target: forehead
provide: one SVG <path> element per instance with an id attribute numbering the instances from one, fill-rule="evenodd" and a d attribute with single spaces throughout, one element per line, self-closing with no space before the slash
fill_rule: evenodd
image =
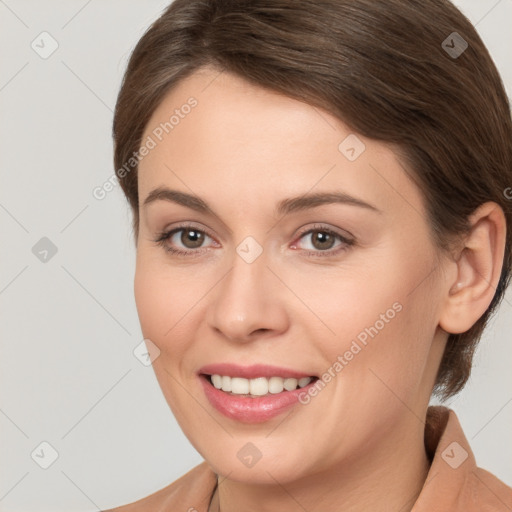
<path id="1" fill-rule="evenodd" d="M 253 85 L 230 73 L 204 68 L 182 81 L 166 95 L 151 117 L 144 132 L 143 141 L 152 138 L 156 145 L 139 164 L 139 196 L 141 203 L 154 187 L 164 185 L 206 197 L 248 206 L 247 201 L 258 203 L 277 202 L 281 197 L 334 189 L 364 198 L 384 210 L 396 210 L 413 205 L 421 209 L 422 197 L 389 145 L 355 134 L 340 120 L 326 111 L 275 92 Z"/>

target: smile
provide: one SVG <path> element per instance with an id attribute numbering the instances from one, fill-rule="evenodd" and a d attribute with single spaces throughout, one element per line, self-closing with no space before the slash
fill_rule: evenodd
<path id="1" fill-rule="evenodd" d="M 228 418 L 244 423 L 259 423 L 267 421 L 281 414 L 300 402 L 298 396 L 316 383 L 319 377 L 287 369 L 264 365 L 254 365 L 250 367 L 244 367 L 229 364 L 208 365 L 201 369 L 199 375 L 200 381 L 207 399 L 214 408 Z"/>
<path id="2" fill-rule="evenodd" d="M 264 396 L 268 394 L 277 394 L 283 392 L 283 390 L 290 391 L 305 387 L 312 381 L 314 377 L 304 377 L 299 379 L 293 378 L 286 378 L 275 376 L 268 378 L 264 377 L 260 377 L 253 379 L 248 379 L 239 377 L 223 376 L 215 374 L 210 377 L 211 382 L 215 388 L 236 395 L 255 397 L 260 396 Z"/>

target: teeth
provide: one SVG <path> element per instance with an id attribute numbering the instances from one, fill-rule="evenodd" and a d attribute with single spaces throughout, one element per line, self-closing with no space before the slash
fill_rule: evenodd
<path id="1" fill-rule="evenodd" d="M 311 381 L 312 380 L 311 377 L 305 377 L 298 380 L 298 384 L 299 388 L 302 388 L 309 384 Z"/>
<path id="2" fill-rule="evenodd" d="M 288 390 L 286 391 L 291 391 L 296 389 L 297 388 L 298 380 L 294 378 L 288 378 L 284 380 L 284 389 Z"/>
<path id="3" fill-rule="evenodd" d="M 231 378 L 229 377 L 223 376 L 223 385 L 224 383 L 224 379 L 230 379 L 231 385 L 230 391 L 234 394 L 249 394 L 250 382 L 248 379 L 235 377 Z M 224 391 L 224 385 L 223 389 Z"/>
<path id="4" fill-rule="evenodd" d="M 221 376 L 219 375 L 213 375 L 211 376 L 212 384 L 213 384 L 215 388 L 220 389 L 222 388 L 222 382 L 223 380 Z"/>
<path id="5" fill-rule="evenodd" d="M 269 390 L 269 382 L 267 378 L 261 377 L 262 378 L 251 379 L 249 382 L 249 390 L 251 395 L 260 396 L 266 395 Z"/>
<path id="6" fill-rule="evenodd" d="M 262 396 L 269 394 L 275 394 L 283 392 L 283 390 L 290 391 L 304 387 L 312 381 L 312 377 L 305 377 L 300 379 L 275 377 L 268 378 L 260 377 L 252 379 L 248 379 L 237 377 L 223 376 L 215 374 L 211 376 L 211 381 L 214 387 L 223 391 L 239 395 Z"/>
<path id="7" fill-rule="evenodd" d="M 228 376 L 223 376 L 221 377 L 222 381 L 222 385 L 221 387 L 223 391 L 229 392 L 232 390 L 231 387 L 232 386 L 231 382 L 231 378 Z"/>
<path id="8" fill-rule="evenodd" d="M 271 377 L 268 381 L 268 389 L 270 393 L 275 394 L 282 392 L 284 388 L 284 379 L 280 377 Z"/>

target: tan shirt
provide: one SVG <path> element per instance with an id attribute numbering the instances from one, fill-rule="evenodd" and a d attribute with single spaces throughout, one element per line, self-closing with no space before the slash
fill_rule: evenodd
<path id="1" fill-rule="evenodd" d="M 427 453 L 432 462 L 423 488 L 413 507 L 411 512 L 498 512 L 512 512 L 512 489 L 489 472 L 476 466 L 475 459 L 455 413 L 447 408 L 439 406 L 428 408 L 425 436 L 425 444 Z M 217 483 L 217 476 L 205 461 L 166 487 L 139 501 L 103 512 L 219 512 L 218 503 L 218 495 L 214 493 Z"/>

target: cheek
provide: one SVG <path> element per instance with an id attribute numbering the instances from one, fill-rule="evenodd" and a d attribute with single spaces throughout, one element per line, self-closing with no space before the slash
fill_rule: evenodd
<path id="1" fill-rule="evenodd" d="M 372 303 L 373 316 L 366 315 L 366 325 L 355 335 L 363 339 L 366 344 L 358 343 L 362 348 L 357 369 L 353 369 L 359 373 L 355 378 L 362 387 L 368 391 L 370 402 L 373 398 L 376 407 L 381 407 L 388 399 L 396 404 L 407 403 L 412 407 L 425 392 L 425 372 L 429 359 L 433 339 L 437 323 L 435 316 L 435 297 L 426 292 L 426 287 L 410 292 L 418 282 L 413 273 L 407 276 L 402 274 L 403 280 L 400 284 L 389 288 L 389 292 L 381 295 L 383 302 Z"/>
<path id="2" fill-rule="evenodd" d="M 162 263 L 144 253 L 143 249 L 139 249 L 134 280 L 134 293 L 137 310 L 141 327 L 144 337 L 151 339 L 158 347 L 164 355 L 167 351 L 168 345 L 167 340 L 173 340 L 173 351 L 181 350 L 179 344 L 174 342 L 180 339 L 177 334 L 182 326 L 180 321 L 191 307 L 187 304 L 192 303 L 194 294 L 190 287 L 183 286 L 175 272 L 171 272 L 169 268 L 162 268 Z"/>
<path id="3" fill-rule="evenodd" d="M 186 314 L 190 311 L 192 302 L 197 300 L 196 295 L 176 279 L 178 272 L 173 272 L 160 261 L 139 249 L 137 259 L 134 282 L 134 288 L 135 300 L 143 337 L 149 339 L 160 349 L 160 356 L 153 361 L 152 366 L 164 396 L 182 428 L 186 426 L 187 401 L 190 397 L 189 393 L 183 393 L 183 377 L 182 370 L 187 358 L 188 339 L 184 331 L 190 318 Z"/>
<path id="4" fill-rule="evenodd" d="M 350 348 L 353 341 L 357 341 L 361 347 L 369 346 L 371 342 L 383 339 L 401 322 L 404 315 L 405 298 L 407 285 L 401 279 L 401 287 L 398 287 L 387 271 L 383 271 L 381 266 L 375 265 L 373 269 L 367 264 L 357 262 L 352 265 L 341 264 L 339 269 L 332 267 L 324 274 L 317 272 L 288 273 L 283 280 L 293 284 L 294 294 L 305 301 L 309 310 L 305 312 L 301 304 L 291 312 L 297 315 L 297 324 L 304 323 L 304 318 L 310 318 L 311 340 L 323 340 L 316 345 L 330 359 Z"/>
<path id="5" fill-rule="evenodd" d="M 379 381 L 378 376 L 399 396 L 412 396 L 420 382 L 427 362 L 436 326 L 436 297 L 430 288 L 430 280 L 425 278 L 429 273 L 431 266 L 429 257 L 417 255 L 409 259 L 409 265 L 403 256 L 393 258 L 388 254 L 387 258 L 377 260 L 386 261 L 385 265 L 366 266 L 363 276 L 360 266 L 352 272 L 345 272 L 340 279 L 326 279 L 321 294 L 308 293 L 308 287 L 314 290 L 315 284 L 306 277 L 302 279 L 302 293 L 309 298 L 308 304 L 314 312 L 319 312 L 322 322 L 332 331 L 330 336 L 324 328 L 321 348 L 325 360 L 332 365 L 342 356 L 343 373 L 352 392 L 362 388 L 385 392 L 385 384 Z"/>
<path id="6" fill-rule="evenodd" d="M 166 317 L 164 313 L 165 301 L 165 288 L 159 284 L 145 259 L 138 252 L 134 283 L 134 291 L 136 306 L 142 331 L 145 338 L 149 338 L 162 349 L 159 342 L 166 329 L 169 328 L 164 321 Z"/>

